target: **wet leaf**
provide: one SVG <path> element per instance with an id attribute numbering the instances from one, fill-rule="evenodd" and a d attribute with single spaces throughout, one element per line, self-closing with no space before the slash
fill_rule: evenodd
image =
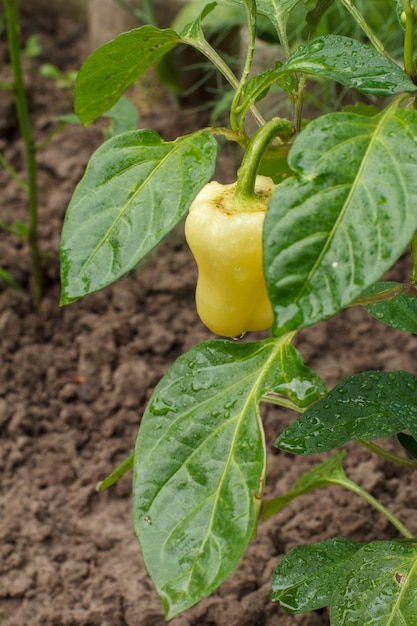
<path id="1" fill-rule="evenodd" d="M 415 626 L 416 620 L 415 592 L 417 581 L 417 547 L 394 541 L 383 541 L 361 544 L 339 538 L 307 546 L 299 546 L 290 551 L 278 565 L 273 575 L 271 595 L 271 599 L 278 602 L 291 613 L 303 613 L 330 605 L 330 626 L 355 626 L 359 625 L 386 626 Z"/>
<path id="2" fill-rule="evenodd" d="M 167 618 L 171 618 L 211 593 L 236 567 L 255 531 L 265 473 L 265 443 L 258 407 L 261 397 L 268 393 L 283 393 L 286 388 L 292 395 L 304 385 L 290 384 L 293 378 L 300 384 L 304 379 L 315 379 L 315 375 L 302 366 L 298 368 L 299 359 L 290 358 L 295 350 L 285 337 L 251 344 L 237 344 L 226 341 L 210 341 L 200 345 L 180 357 L 156 387 L 142 420 L 135 451 L 133 499 L 135 527 L 147 569 L 153 579 L 165 608 Z M 287 354 L 290 367 L 284 370 Z"/>
<path id="3" fill-rule="evenodd" d="M 370 371 L 344 378 L 328 395 L 311 406 L 279 436 L 274 445 L 279 448 L 295 454 L 312 454 L 330 450 L 352 440 L 371 439 L 390 436 L 398 433 L 405 429 L 413 430 L 417 434 L 417 379 L 412 375 L 404 371 L 388 372 Z"/>
<path id="4" fill-rule="evenodd" d="M 374 285 L 368 289 L 362 295 L 362 297 L 372 296 L 376 294 L 382 294 L 386 290 L 394 290 L 398 286 L 398 293 L 392 298 L 373 304 L 368 305 L 364 307 L 373 317 L 382 323 L 399 330 L 410 332 L 417 334 L 417 300 L 416 295 L 410 295 L 406 293 L 402 293 L 402 284 L 393 282 L 382 282 Z"/>
<path id="5" fill-rule="evenodd" d="M 105 142 L 93 155 L 82 178 L 75 191 L 67 211 L 61 238 L 61 282 L 62 288 L 61 303 L 65 304 L 108 285 L 135 267 L 138 262 L 164 238 L 186 213 L 190 204 L 198 192 L 210 178 L 214 169 L 218 143 L 205 131 L 181 137 L 173 142 L 164 142 L 155 131 L 139 130 L 120 134 Z"/>
<path id="6" fill-rule="evenodd" d="M 278 334 L 305 327 L 329 317 L 361 295 L 364 290 L 378 280 L 402 254 L 417 227 L 415 200 L 417 193 L 417 111 L 388 108 L 379 115 L 371 118 L 350 113 L 334 113 L 322 116 L 310 123 L 296 139 L 290 152 L 288 162 L 294 174 L 279 185 L 271 197 L 264 225 L 264 263 L 267 285 L 275 316 L 274 332 Z"/>
<path id="7" fill-rule="evenodd" d="M 86 126 L 113 107 L 126 90 L 130 86 L 151 66 L 156 63 L 169 51 L 182 41 L 179 35 L 173 30 L 162 30 L 150 25 L 146 25 L 122 34 L 100 47 L 89 56 L 82 66 L 78 74 L 75 89 L 75 111 L 82 123 Z"/>
<path id="8" fill-rule="evenodd" d="M 278 602 L 287 611 L 293 613 L 303 613 L 319 609 L 329 605 L 334 591 L 349 565 L 349 558 L 361 548 L 363 544 L 353 542 L 343 538 L 336 538 L 310 545 L 300 545 L 295 547 L 280 561 L 273 574 L 270 597 L 273 602 Z"/>
<path id="9" fill-rule="evenodd" d="M 333 35 L 327 35 L 312 39 L 308 44 L 302 44 L 286 61 L 283 68 L 315 75 L 331 79 L 349 88 L 354 88 L 362 93 L 380 96 L 389 96 L 399 92 L 413 91 L 417 89 L 408 74 L 402 70 L 400 66 L 386 58 L 374 49 L 351 38 Z"/>
<path id="10" fill-rule="evenodd" d="M 359 624 L 377 626 L 415 626 L 417 622 L 416 599 L 417 575 L 417 546 L 404 544 L 393 541 L 383 541 L 367 544 L 350 557 L 346 573 L 341 578 L 331 600 L 330 613 L 331 626 L 345 626 Z"/>

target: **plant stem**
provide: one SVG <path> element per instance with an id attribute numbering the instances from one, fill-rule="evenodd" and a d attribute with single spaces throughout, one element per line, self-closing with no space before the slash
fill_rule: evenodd
<path id="1" fill-rule="evenodd" d="M 294 112 L 294 124 L 296 132 L 300 132 L 302 119 L 302 112 L 304 96 L 304 91 L 307 79 L 307 77 L 304 73 L 300 78 L 298 85 L 297 94 L 297 98 L 295 103 Z"/>
<path id="2" fill-rule="evenodd" d="M 246 83 L 252 64 L 255 44 L 256 28 L 256 9 L 254 0 L 245 0 L 244 2 L 246 11 L 249 37 L 245 62 L 244 69 L 233 99 L 230 112 L 230 120 L 231 128 L 235 130 L 239 128 L 242 132 L 244 123 L 244 114 L 238 125 L 237 120 L 237 111 Z"/>
<path id="3" fill-rule="evenodd" d="M 340 0 L 345 7 L 351 14 L 360 27 L 365 33 L 368 38 L 378 52 L 393 62 L 395 61 L 387 52 L 384 47 L 382 43 L 368 25 L 364 17 L 360 13 L 352 2 L 351 0 Z"/>
<path id="4" fill-rule="evenodd" d="M 274 138 L 281 134 L 290 135 L 294 133 L 294 128 L 291 122 L 287 119 L 273 118 L 260 128 L 259 128 L 249 143 L 245 153 L 237 175 L 237 183 L 234 198 L 241 204 L 247 201 L 251 202 L 256 197 L 255 188 L 255 183 L 258 169 L 261 161 L 268 147 Z"/>
<path id="5" fill-rule="evenodd" d="M 414 81 L 415 75 L 413 53 L 414 28 L 415 16 L 415 12 L 410 0 L 403 0 L 404 10 L 406 17 L 404 41 L 404 70 Z"/>
<path id="6" fill-rule="evenodd" d="M 417 462 L 400 456 L 394 453 L 389 452 L 376 444 L 370 441 L 364 440 L 357 440 L 361 445 L 381 457 L 392 462 L 411 469 L 417 470 Z"/>
<path id="7" fill-rule="evenodd" d="M 195 48 L 209 60 L 225 78 L 234 90 L 239 90 L 239 81 L 227 64 L 222 58 L 206 40 L 202 41 L 191 37 L 183 37 L 182 40 L 185 44 Z M 251 105 L 249 108 L 257 124 L 261 126 L 266 123 L 262 115 L 255 105 Z"/>
<path id="8" fill-rule="evenodd" d="M 40 300 L 42 293 L 42 280 L 41 259 L 39 250 L 38 233 L 37 167 L 29 115 L 28 105 L 21 64 L 18 22 L 16 4 L 16 0 L 4 0 L 6 17 L 8 45 L 14 80 L 14 92 L 20 131 L 23 139 L 27 170 L 28 182 L 29 220 L 28 238 L 31 260 L 31 271 L 32 293 L 36 301 Z"/>
<path id="9" fill-rule="evenodd" d="M 416 284 L 417 282 L 417 231 L 416 231 L 413 236 L 411 243 L 412 259 L 413 266 L 412 267 L 412 271 L 411 278 L 412 282 Z"/>
<path id="10" fill-rule="evenodd" d="M 388 520 L 405 538 L 410 539 L 414 538 L 414 537 L 396 516 L 387 509 L 375 498 L 365 490 L 355 483 L 346 477 L 343 481 L 334 481 L 334 484 L 338 484 L 348 489 L 357 495 L 363 498 L 366 502 L 372 506 L 387 518 Z"/>

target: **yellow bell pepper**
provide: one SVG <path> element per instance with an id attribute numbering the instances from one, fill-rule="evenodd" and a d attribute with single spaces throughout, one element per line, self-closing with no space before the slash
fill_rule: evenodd
<path id="1" fill-rule="evenodd" d="M 198 278 L 196 290 L 196 304 L 198 313 L 202 321 L 211 331 L 222 336 L 237 337 L 248 331 L 265 330 L 271 326 L 273 319 L 272 307 L 267 293 L 263 270 L 262 247 L 262 231 L 266 208 L 271 194 L 276 186 L 271 178 L 260 175 L 256 177 L 255 188 L 256 198 L 242 204 L 235 199 L 236 184 L 222 185 L 215 181 L 208 183 L 200 192 L 191 205 L 185 224 L 185 235 L 198 267 Z"/>

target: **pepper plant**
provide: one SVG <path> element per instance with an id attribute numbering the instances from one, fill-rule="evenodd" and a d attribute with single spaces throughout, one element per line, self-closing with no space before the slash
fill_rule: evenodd
<path id="1" fill-rule="evenodd" d="M 216 333 L 227 336 L 203 342 L 178 358 L 156 387 L 143 416 L 134 452 L 100 486 L 106 488 L 133 466 L 133 516 L 144 560 L 169 620 L 215 590 L 235 568 L 255 534 L 260 513 L 266 519 L 296 497 L 318 487 L 337 484 L 359 495 L 394 524 L 398 538 L 361 544 L 342 537 L 294 548 L 278 563 L 272 579 L 271 599 L 295 614 L 330 606 L 331 625 L 417 625 L 417 547 L 414 528 L 407 529 L 395 515 L 345 475 L 342 464 L 345 443 L 354 440 L 392 461 L 416 470 L 417 428 L 417 378 L 405 371 L 368 371 L 345 378 L 329 392 L 318 375 L 305 365 L 293 342 L 298 332 L 355 305 L 400 331 L 417 333 L 417 208 L 417 86 L 413 46 L 416 17 L 416 0 L 387 0 L 403 34 L 403 59 L 393 58 L 352 0 L 335 0 L 361 28 L 368 43 L 340 34 L 318 34 L 332 1 L 317 0 L 303 16 L 305 42 L 292 47 L 287 26 L 299 0 L 248 0 L 238 3 L 247 15 L 248 45 L 241 75 L 237 76 L 204 37 L 204 18 L 216 8 L 216 3 L 207 4 L 199 17 L 179 32 L 147 25 L 123 34 L 96 50 L 85 62 L 76 78 L 75 111 L 86 126 L 110 108 L 136 78 L 178 44 L 192 46 L 213 63 L 234 90 L 228 126 L 203 128 L 168 143 L 152 130 L 135 130 L 114 136 L 94 153 L 69 205 L 62 233 L 62 305 L 105 287 L 132 269 L 188 214 L 185 234 L 198 265 L 197 308 L 202 320 Z M 266 477 L 266 451 L 259 402 L 294 410 L 294 422 L 278 436 L 274 445 L 293 454 L 334 453 L 298 481 L 286 495 L 265 503 L 262 498 Z M 379 98 L 380 110 L 364 104 L 303 121 L 303 102 L 310 86 L 317 90 L 317 81 L 333 81 L 348 89 Z M 258 74 L 253 72 L 257 15 L 270 21 L 279 41 L 276 64 Z M 234 183 L 226 186 L 212 181 L 219 138 L 241 145 L 244 155 Z M 261 103 L 270 89 L 286 94 L 292 110 L 291 118 L 264 117 Z M 378 282 L 409 246 L 412 250 L 408 283 Z M 263 340 L 235 342 L 229 337 L 268 327 L 271 333 Z M 396 436 L 406 452 L 394 455 L 373 440 Z M 249 118 L 259 129 L 250 132 Z"/>

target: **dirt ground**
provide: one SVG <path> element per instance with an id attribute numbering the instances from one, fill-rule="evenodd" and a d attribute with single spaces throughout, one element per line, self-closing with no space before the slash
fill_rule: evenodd
<path id="1" fill-rule="evenodd" d="M 0 623 L 5 626 L 158 626 L 164 623 L 162 607 L 144 567 L 133 530 L 130 475 L 109 490 L 98 495 L 94 486 L 132 451 L 141 416 L 154 387 L 176 357 L 199 342 L 213 337 L 198 320 L 194 306 L 195 266 L 184 242 L 181 228 L 134 272 L 113 286 L 66 307 L 59 308 L 59 238 L 66 207 L 88 159 L 103 138 L 99 124 L 88 129 L 68 127 L 39 154 L 40 232 L 46 267 L 45 294 L 38 311 L 34 311 L 27 296 L 0 285 Z M 343 536 L 360 541 L 393 538 L 397 532 L 374 510 L 350 493 L 331 488 L 306 495 L 263 524 L 235 573 L 210 597 L 170 622 L 175 626 L 324 626 L 329 623 L 327 610 L 293 617 L 268 600 L 271 572 L 281 556 L 296 544 Z M 416 354 L 417 337 L 391 331 L 359 309 L 349 309 L 329 321 L 301 333 L 296 342 L 308 365 L 324 377 L 330 388 L 343 376 L 369 369 L 391 370 L 404 369 L 417 374 Z M 49 61 L 64 70 L 77 68 L 86 51 L 85 32 L 75 22 L 43 16 L 25 21 L 25 32 L 38 32 L 43 45 L 42 56 L 26 63 L 33 123 L 38 140 L 54 127 L 54 115 L 71 112 L 70 100 L 49 81 L 38 76 L 39 63 Z M 375 457 L 358 444 L 350 444 L 345 466 L 348 475 L 376 496 L 416 533 L 417 492 L 413 473 Z M 296 458 L 273 449 L 273 440 L 295 416 L 287 411 L 263 407 L 268 451 L 267 497 L 282 494 L 303 473 L 317 462 L 320 457 Z M 140 126 L 155 128 L 166 140 L 190 130 L 197 121 L 167 100 L 141 118 Z M 22 165 L 21 145 L 11 105 L 2 92 L 0 103 L 0 151 L 20 170 Z M 5 233 L 0 233 L 0 265 L 26 286 L 29 271 L 27 250 Z M 5 220 L 25 220 L 25 199 L 13 181 L 0 169 L 0 216 Z M 390 276 L 405 280 L 410 267 L 405 257 Z M 0 50 L 2 62 L 8 59 L 3 44 Z"/>

